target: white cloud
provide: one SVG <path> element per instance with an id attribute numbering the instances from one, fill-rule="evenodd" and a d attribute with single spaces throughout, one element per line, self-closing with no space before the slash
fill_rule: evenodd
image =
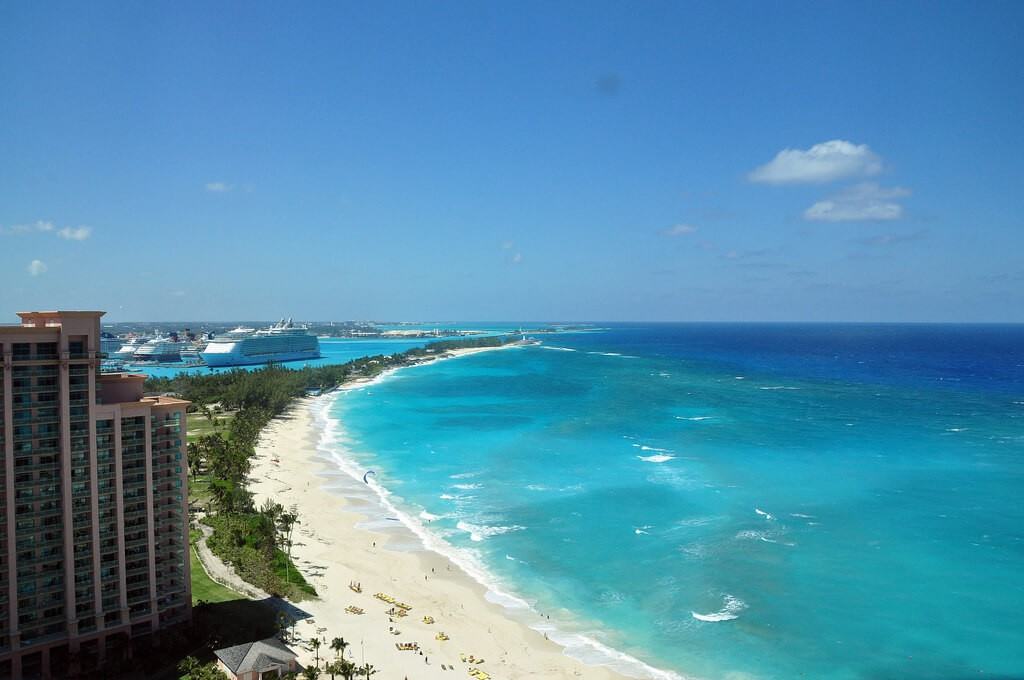
<path id="1" fill-rule="evenodd" d="M 774 184 L 815 183 L 824 183 L 847 178 L 873 176 L 882 171 L 882 160 L 864 144 L 858 145 L 842 140 L 833 140 L 817 144 L 806 150 L 794 149 L 783 149 L 770 162 L 755 169 L 748 176 L 751 182 Z"/>
<path id="2" fill-rule="evenodd" d="M 86 240 L 91 234 L 91 228 L 86 226 L 81 226 L 76 228 L 66 227 L 59 230 L 58 234 L 62 239 L 81 241 Z"/>
<path id="3" fill-rule="evenodd" d="M 48 269 L 47 265 L 43 262 L 41 260 L 35 259 L 28 265 L 27 269 L 31 276 L 38 276 L 46 272 Z"/>
<path id="4" fill-rule="evenodd" d="M 216 182 L 212 182 L 206 183 L 205 187 L 207 191 L 217 193 L 223 193 L 231 191 L 232 187 L 233 186 L 224 182 L 218 181 Z"/>
<path id="5" fill-rule="evenodd" d="M 504 250 L 508 250 L 513 249 L 515 245 L 513 241 L 506 241 L 502 242 L 501 247 Z"/>
<path id="6" fill-rule="evenodd" d="M 883 221 L 900 219 L 903 215 L 903 207 L 894 200 L 910 195 L 910 191 L 900 187 L 884 188 L 873 182 L 866 182 L 852 186 L 825 200 L 815 203 L 804 212 L 804 218 L 813 221 L 839 222 L 844 221 Z"/>
<path id="7" fill-rule="evenodd" d="M 517 264 L 521 263 L 523 258 L 522 254 L 517 252 L 513 255 L 512 260 L 511 260 L 513 264 Z"/>
<path id="8" fill-rule="evenodd" d="M 40 220 L 30 224 L 13 225 L 9 227 L 0 226 L 0 235 L 8 235 L 23 234 L 35 232 L 48 232 L 53 231 L 54 225 L 50 222 Z"/>
<path id="9" fill-rule="evenodd" d="M 680 236 L 694 233 L 698 231 L 698 227 L 687 224 L 677 224 L 662 231 L 662 233 L 667 236 Z"/>

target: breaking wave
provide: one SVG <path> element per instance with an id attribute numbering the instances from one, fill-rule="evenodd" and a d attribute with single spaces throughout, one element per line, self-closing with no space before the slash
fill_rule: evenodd
<path id="1" fill-rule="evenodd" d="M 740 612 L 748 606 L 741 600 L 727 593 L 724 597 L 724 605 L 722 609 L 716 612 L 707 614 L 701 614 L 691 610 L 692 617 L 700 621 L 709 622 L 718 622 L 737 619 Z"/>

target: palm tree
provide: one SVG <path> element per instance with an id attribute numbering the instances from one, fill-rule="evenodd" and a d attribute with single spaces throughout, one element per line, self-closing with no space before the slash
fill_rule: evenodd
<path id="1" fill-rule="evenodd" d="M 340 672 L 344 679 L 345 680 L 353 680 L 354 677 L 357 671 L 357 667 L 354 662 L 342 659 L 340 662 Z"/>
<path id="2" fill-rule="evenodd" d="M 319 665 L 319 649 L 321 645 L 321 640 L 314 637 L 310 642 L 315 654 L 315 665 L 318 669 Z"/>
<path id="3" fill-rule="evenodd" d="M 200 470 L 202 459 L 202 446 L 197 442 L 188 442 L 187 447 L 188 468 L 192 476 L 193 485 Z"/>
<path id="4" fill-rule="evenodd" d="M 335 637 L 332 641 L 330 646 L 336 653 L 336 658 L 344 655 L 344 650 L 349 644 L 341 637 Z"/>
<path id="5" fill-rule="evenodd" d="M 299 521 L 296 507 L 294 505 L 289 512 L 283 512 L 279 514 L 277 520 L 281 531 L 283 535 L 287 558 L 286 565 L 286 585 L 290 585 L 290 570 L 291 560 L 292 534 L 295 524 Z"/>
<path id="6" fill-rule="evenodd" d="M 342 661 L 335 661 L 325 665 L 324 671 L 330 675 L 331 680 L 335 680 L 336 676 L 343 673 L 342 668 Z"/>
<path id="7" fill-rule="evenodd" d="M 369 678 L 373 675 L 380 672 L 371 665 L 367 663 L 362 666 L 358 672 L 366 678 Z"/>

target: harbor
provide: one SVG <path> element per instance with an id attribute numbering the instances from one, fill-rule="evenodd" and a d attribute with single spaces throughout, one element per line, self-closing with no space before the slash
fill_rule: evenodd
<path id="1" fill-rule="evenodd" d="M 485 336 L 520 331 L 518 326 L 511 324 L 491 324 L 485 327 L 475 323 L 472 328 L 454 324 L 424 324 L 413 327 L 382 323 L 377 325 L 366 322 L 346 322 L 333 325 L 329 322 L 293 322 L 282 320 L 273 325 L 266 322 L 241 322 L 210 324 L 183 323 L 173 327 L 168 324 L 111 324 L 105 327 L 105 337 L 101 340 L 105 356 L 100 371 L 141 373 L 149 377 L 170 378 L 186 373 L 216 373 L 234 370 L 255 370 L 272 363 L 297 368 L 337 365 L 363 357 L 394 354 L 441 340 L 450 340 L 468 336 Z M 291 322 L 292 328 L 284 330 L 282 347 L 290 351 L 257 356 L 255 360 L 228 364 L 223 361 L 224 352 L 217 352 L 213 361 L 207 361 L 209 347 L 228 348 L 232 343 Z M 315 346 L 315 350 L 293 351 L 297 336 L 299 341 Z M 563 329 L 539 325 L 529 333 L 549 333 Z M 277 338 L 264 336 L 254 339 L 266 345 L 267 341 L 281 343 Z M 332 329 L 337 335 L 324 334 L 325 329 Z M 158 344 L 159 349 L 143 350 Z"/>

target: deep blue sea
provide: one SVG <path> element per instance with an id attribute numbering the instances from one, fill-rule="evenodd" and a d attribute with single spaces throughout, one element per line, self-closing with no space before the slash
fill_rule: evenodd
<path id="1" fill-rule="evenodd" d="M 476 568 L 495 590 L 530 602 L 532 622 L 585 659 L 609 661 L 637 675 L 738 679 L 826 678 L 830 679 L 1024 677 L 1024 326 L 615 324 L 598 331 L 540 336 L 543 345 L 494 351 L 399 371 L 376 385 L 339 395 L 327 413 L 340 422 L 334 453 L 353 470 L 373 469 L 387 499 Z"/>

